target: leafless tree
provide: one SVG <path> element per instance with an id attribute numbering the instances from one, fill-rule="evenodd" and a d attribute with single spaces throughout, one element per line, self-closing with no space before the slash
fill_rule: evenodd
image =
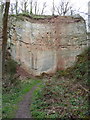
<path id="1" fill-rule="evenodd" d="M 43 14 L 45 9 L 47 6 L 45 1 L 43 4 L 43 5 L 41 13 L 42 16 Z"/>
<path id="2" fill-rule="evenodd" d="M 52 14 L 54 17 L 55 7 L 55 1 L 53 0 L 53 4 L 51 5 L 53 5 L 52 10 Z"/>
<path id="3" fill-rule="evenodd" d="M 71 14 L 72 14 L 71 10 L 72 12 L 72 6 L 71 6 L 69 1 L 63 0 L 62 0 L 56 8 L 58 13 L 60 16 L 65 16 L 70 10 Z"/>
<path id="4" fill-rule="evenodd" d="M 39 8 L 39 4 L 38 0 L 36 1 L 34 1 L 33 4 L 34 11 L 35 15 L 39 14 L 40 10 Z"/>
<path id="5" fill-rule="evenodd" d="M 30 14 L 32 14 L 32 9 L 33 7 L 32 6 L 33 0 L 31 0 L 30 3 Z"/>
<path id="6" fill-rule="evenodd" d="M 3 39 L 2 44 L 2 73 L 4 74 L 5 69 L 4 71 L 5 65 L 5 60 L 6 54 L 7 40 L 7 32 L 8 26 L 7 28 L 8 20 L 8 16 L 10 3 L 10 0 L 6 1 L 8 0 L 6 0 L 5 6 L 5 10 L 3 18 L 3 37 L 2 41 Z"/>
<path id="7" fill-rule="evenodd" d="M 10 6 L 10 13 L 12 14 L 16 14 L 16 16 L 19 12 L 19 9 L 18 0 L 16 0 L 15 3 L 11 3 Z"/>
<path id="8" fill-rule="evenodd" d="M 12 3 L 10 6 L 11 15 L 12 14 L 14 14 L 14 7 Z"/>
<path id="9" fill-rule="evenodd" d="M 36 0 L 34 4 L 35 12 L 35 16 L 37 13 L 37 8 L 38 4 Z"/>
<path id="10" fill-rule="evenodd" d="M 2 15 L 4 12 L 5 7 L 5 3 L 4 2 L 0 2 L 1 12 Z"/>
<path id="11" fill-rule="evenodd" d="M 27 11 L 28 4 L 28 0 L 24 0 L 20 2 L 21 6 L 21 8 L 20 8 L 23 13 L 26 13 Z"/>
<path id="12" fill-rule="evenodd" d="M 16 0 L 15 6 L 16 14 L 17 16 L 18 12 L 18 1 Z"/>
<path id="13" fill-rule="evenodd" d="M 21 8 L 20 8 L 23 13 L 27 13 L 27 12 L 31 14 L 34 14 L 32 13 L 33 5 L 33 0 L 24 0 L 20 2 L 21 6 Z M 30 7 L 30 11 L 29 9 Z"/>
<path id="14" fill-rule="evenodd" d="M 27 12 L 28 0 L 24 0 L 24 12 L 26 13 Z"/>

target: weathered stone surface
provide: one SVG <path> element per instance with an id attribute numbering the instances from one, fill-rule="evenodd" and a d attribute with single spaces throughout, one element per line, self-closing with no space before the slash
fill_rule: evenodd
<path id="1" fill-rule="evenodd" d="M 86 29 L 85 22 L 82 18 L 64 17 L 59 17 L 55 18 L 47 19 L 41 20 L 43 19 L 38 20 L 27 18 L 26 18 L 23 20 L 17 20 L 14 26 L 15 26 L 13 30 L 12 28 L 11 35 L 12 35 L 11 40 L 12 43 L 11 48 L 12 48 L 11 53 L 13 58 L 18 61 L 28 69 L 34 75 L 39 75 L 43 73 L 49 73 L 47 74 L 54 73 L 58 70 L 63 69 L 64 69 L 71 66 L 75 63 L 76 57 L 79 54 L 83 51 L 86 46 L 87 48 L 86 33 Z"/>

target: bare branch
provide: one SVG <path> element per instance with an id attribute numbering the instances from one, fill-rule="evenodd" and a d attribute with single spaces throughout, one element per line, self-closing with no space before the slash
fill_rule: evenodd
<path id="1" fill-rule="evenodd" d="M 45 1 L 43 4 L 43 6 L 42 10 L 41 15 L 43 15 L 45 9 L 47 6 Z"/>
<path id="2" fill-rule="evenodd" d="M 61 1 L 57 7 L 56 8 L 59 15 L 64 16 L 72 9 L 72 6 L 71 6 L 69 1 Z"/>

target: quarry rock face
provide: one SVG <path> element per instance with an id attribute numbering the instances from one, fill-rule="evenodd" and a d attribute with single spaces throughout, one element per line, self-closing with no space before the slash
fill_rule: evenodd
<path id="1" fill-rule="evenodd" d="M 76 60 L 76 56 L 80 54 L 87 46 L 86 33 L 86 29 L 85 22 L 82 18 L 68 17 L 58 17 L 60 16 L 56 17 L 41 19 L 34 19 L 26 17 L 23 17 L 23 19 L 18 19 L 13 22 L 11 33 L 11 38 L 7 41 L 9 41 L 9 44 L 8 44 L 11 48 L 10 53 L 11 51 L 12 58 L 16 60 L 17 61 L 28 70 L 30 71 L 30 73 L 36 76 L 40 75 L 43 73 L 50 74 L 54 73 L 58 70 L 62 70 L 74 65 L 74 64 Z"/>

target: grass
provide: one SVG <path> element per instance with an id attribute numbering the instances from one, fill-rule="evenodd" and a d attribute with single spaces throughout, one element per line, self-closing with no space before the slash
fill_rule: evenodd
<path id="1" fill-rule="evenodd" d="M 74 88 L 73 81 L 71 80 L 65 79 L 61 78 L 63 79 L 55 80 L 43 81 L 45 82 L 45 86 L 41 87 L 38 88 L 34 93 L 33 101 L 31 109 L 33 117 L 36 118 L 67 118 L 67 117 L 72 118 L 80 117 L 81 118 L 85 118 L 88 110 L 88 102 L 87 93 L 85 93 L 85 91 L 78 87 Z M 75 86 L 77 85 L 76 83 Z"/>
<path id="2" fill-rule="evenodd" d="M 43 106 L 39 108 L 39 104 L 41 106 L 42 105 L 42 101 L 41 101 L 43 97 L 42 94 L 42 89 L 44 86 L 42 82 L 41 84 L 39 84 L 37 89 L 34 91 L 33 96 L 33 100 L 32 98 L 33 104 L 31 106 L 30 110 L 32 114 L 32 116 L 39 118 L 43 118 L 44 115 L 45 117 L 45 112 L 44 111 L 40 111 L 39 109 L 43 108 L 45 106 Z M 38 100 L 38 98 L 39 98 L 39 99 Z M 38 112 L 37 110 L 38 109 Z"/>
<path id="3" fill-rule="evenodd" d="M 45 15 L 37 15 L 33 14 L 31 15 L 27 13 L 21 13 L 17 15 L 12 14 L 12 15 L 9 16 L 16 17 L 18 19 L 22 19 L 23 20 L 22 16 L 23 18 L 24 16 L 32 19 L 38 19 L 36 20 L 41 19 L 49 18 L 56 17 L 58 16 Z"/>
<path id="4" fill-rule="evenodd" d="M 43 119 L 48 118 L 55 119 L 53 118 L 71 119 L 75 118 L 76 119 L 80 118 L 83 119 L 89 118 L 90 111 L 88 110 L 89 106 L 88 102 L 89 88 L 89 84 L 90 82 L 88 76 L 88 64 L 90 59 L 88 58 L 88 54 L 90 50 L 90 48 L 89 48 L 82 53 L 82 54 L 78 56 L 75 66 L 71 67 L 64 71 L 60 71 L 55 75 L 51 78 L 45 78 L 44 82 L 43 80 L 43 85 L 39 86 L 39 88 L 34 92 L 33 97 L 33 101 L 31 109 L 33 117 L 34 118 L 38 118 Z"/>
<path id="5" fill-rule="evenodd" d="M 0 80 L 0 120 L 2 117 L 2 106 L 1 108 L 2 104 L 2 82 Z"/>
<path id="6" fill-rule="evenodd" d="M 42 119 L 49 118 L 53 119 L 58 118 L 66 119 L 67 117 L 68 119 L 75 118 L 88 118 L 89 113 L 88 108 L 89 106 L 88 101 L 89 85 L 88 85 L 90 82 L 88 78 L 88 66 L 90 58 L 88 58 L 88 52 L 90 52 L 90 49 L 87 50 L 86 50 L 80 55 L 79 55 L 76 63 L 74 67 L 69 68 L 64 71 L 59 71 L 52 77 L 45 77 L 43 80 L 43 82 L 40 82 L 39 78 L 33 79 L 24 80 L 20 81 L 17 79 L 12 79 L 11 78 L 11 76 L 15 74 L 16 70 L 16 63 L 12 63 L 15 61 L 10 60 L 12 61 L 8 62 L 7 67 L 8 69 L 9 68 L 8 73 L 9 71 L 9 77 L 11 80 L 7 81 L 4 85 L 3 90 L 3 98 L 2 96 L 3 102 L 3 107 L 2 111 L 3 115 L 3 118 L 14 118 L 15 116 L 16 111 L 18 108 L 18 104 L 22 99 L 24 94 L 26 93 L 34 86 L 38 83 L 41 83 L 37 86 L 39 87 L 34 91 L 33 98 L 33 102 L 30 109 L 32 114 L 33 118 L 37 118 Z M 8 65 L 11 65 L 11 63 L 13 64 L 11 68 L 9 67 L 8 67 Z M 7 85 L 7 82 L 11 83 Z"/>
<path id="7" fill-rule="evenodd" d="M 24 94 L 26 93 L 34 86 L 38 83 L 40 82 L 40 80 L 34 79 L 27 79 L 29 80 L 25 80 L 21 82 L 19 86 L 16 86 L 12 87 L 10 91 L 5 93 L 3 93 L 3 97 L 2 98 L 3 102 L 2 117 L 5 118 L 14 118 L 15 117 L 15 113 L 18 108 L 18 101 L 19 103 L 22 99 Z"/>
<path id="8" fill-rule="evenodd" d="M 6 64 L 5 68 L 6 68 L 5 72 L 5 76 L 2 85 L 3 83 L 2 90 L 3 93 L 2 98 L 2 118 L 14 118 L 15 116 L 16 111 L 18 108 L 18 104 L 22 99 L 24 94 L 28 92 L 28 91 L 32 89 L 32 87 L 39 83 L 40 81 L 40 79 L 33 78 L 25 80 L 20 80 L 17 73 L 17 66 L 18 66 L 17 62 L 16 62 L 10 58 L 6 60 Z"/>

